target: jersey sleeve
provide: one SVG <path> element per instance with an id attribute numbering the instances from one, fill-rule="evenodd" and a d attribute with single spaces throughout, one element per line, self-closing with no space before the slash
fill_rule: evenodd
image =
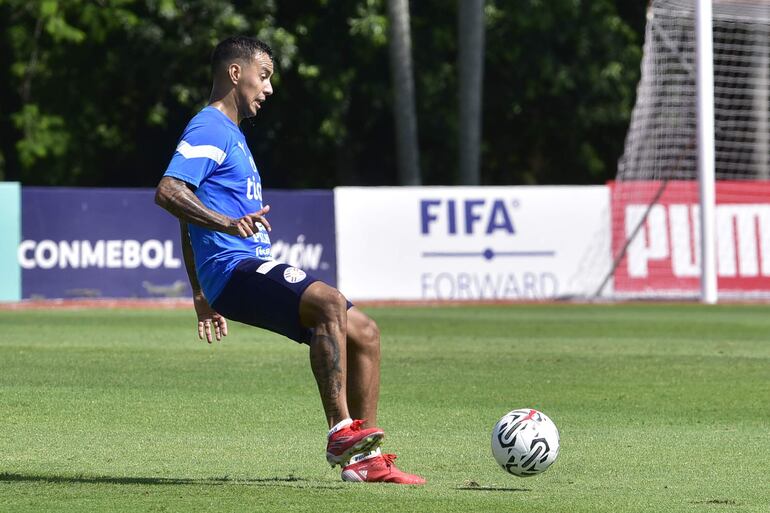
<path id="1" fill-rule="evenodd" d="M 188 126 L 180 139 L 175 152 L 164 175 L 179 179 L 196 187 L 207 177 L 211 175 L 226 158 L 229 147 L 229 136 L 227 132 L 214 124 Z"/>

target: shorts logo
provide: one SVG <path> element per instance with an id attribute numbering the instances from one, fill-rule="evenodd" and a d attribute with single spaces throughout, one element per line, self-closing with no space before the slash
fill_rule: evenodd
<path id="1" fill-rule="evenodd" d="M 304 271 L 295 267 L 287 267 L 284 271 L 283 275 L 285 280 L 290 283 L 297 283 L 305 279 L 307 275 Z"/>

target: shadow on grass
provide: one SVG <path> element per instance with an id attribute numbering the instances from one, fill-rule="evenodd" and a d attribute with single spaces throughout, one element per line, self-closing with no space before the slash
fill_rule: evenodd
<path id="1" fill-rule="evenodd" d="M 321 483 L 290 475 L 286 477 L 248 478 L 241 479 L 228 477 L 202 478 L 175 478 L 153 477 L 123 477 L 101 476 L 70 476 L 30 475 L 10 473 L 0 473 L 0 483 L 22 482 L 68 484 L 104 484 L 127 485 L 199 485 L 220 486 L 224 485 L 239 486 L 290 486 L 306 488 L 339 488 L 339 484 Z"/>
<path id="2" fill-rule="evenodd" d="M 475 481 L 468 481 L 462 486 L 455 487 L 457 490 L 466 491 L 479 491 L 486 492 L 490 491 L 497 492 L 529 492 L 533 490 L 525 488 L 501 487 L 483 486 Z"/>

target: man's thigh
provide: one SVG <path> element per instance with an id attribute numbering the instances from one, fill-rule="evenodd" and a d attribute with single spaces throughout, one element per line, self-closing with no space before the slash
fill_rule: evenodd
<path id="1" fill-rule="evenodd" d="M 300 269 L 274 261 L 265 261 L 257 259 L 245 259 L 239 263 L 222 292 L 212 306 L 218 313 L 229 319 L 272 331 L 301 343 L 309 343 L 313 332 L 300 323 L 299 308 L 301 298 L 307 287 L 319 280 Z"/>

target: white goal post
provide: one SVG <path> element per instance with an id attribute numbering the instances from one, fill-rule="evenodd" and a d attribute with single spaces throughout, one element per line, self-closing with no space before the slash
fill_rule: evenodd
<path id="1" fill-rule="evenodd" d="M 698 169 L 699 187 L 701 251 L 701 301 L 708 304 L 715 304 L 718 299 L 715 242 L 715 144 L 714 121 L 714 65 L 712 11 L 712 0 L 697 0 L 696 19 L 696 39 L 697 73 L 696 83 L 697 95 L 697 109 Z"/>
<path id="2" fill-rule="evenodd" d="M 770 297 L 770 0 L 652 0 L 648 12 L 641 77 L 624 150 L 612 188 L 612 239 L 613 266 L 595 292 L 595 297 L 673 297 L 698 298 L 710 304 L 720 298 Z"/>

